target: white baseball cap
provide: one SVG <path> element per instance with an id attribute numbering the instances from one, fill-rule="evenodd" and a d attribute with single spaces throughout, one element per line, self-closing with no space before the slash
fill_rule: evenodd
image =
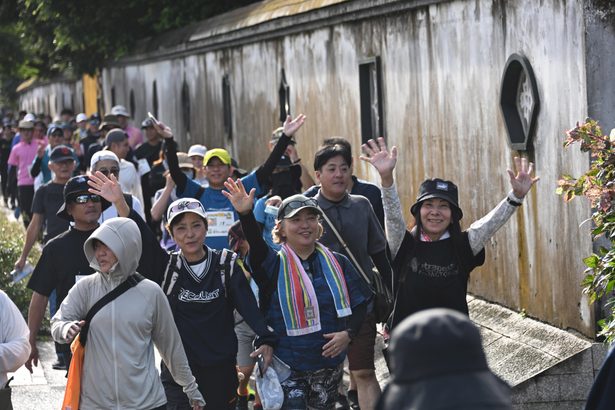
<path id="1" fill-rule="evenodd" d="M 88 116 L 84 113 L 79 113 L 76 117 L 76 122 L 78 123 L 83 121 L 87 121 L 88 120 Z"/>
<path id="2" fill-rule="evenodd" d="M 174 218 L 181 214 L 190 212 L 198 215 L 207 221 L 207 216 L 204 208 L 202 204 L 199 200 L 192 198 L 180 198 L 172 203 L 168 208 L 167 213 L 167 221 L 170 225 Z"/>
<path id="3" fill-rule="evenodd" d="M 188 156 L 190 157 L 195 156 L 199 156 L 203 158 L 204 158 L 207 151 L 207 147 L 203 145 L 199 144 L 195 144 L 190 147 L 188 152 Z"/>
<path id="4" fill-rule="evenodd" d="M 127 107 L 125 107 L 121 105 L 117 105 L 111 108 L 111 114 L 117 116 L 122 116 L 130 118 L 131 117 L 126 108 Z"/>

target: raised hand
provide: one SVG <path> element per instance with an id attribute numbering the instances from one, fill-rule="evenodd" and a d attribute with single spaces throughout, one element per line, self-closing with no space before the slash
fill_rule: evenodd
<path id="1" fill-rule="evenodd" d="M 161 122 L 152 121 L 153 126 L 157 133 L 163 137 L 163 138 L 168 139 L 173 138 L 173 134 L 171 129 L 168 126 Z"/>
<path id="2" fill-rule="evenodd" d="M 100 171 L 96 171 L 95 173 L 89 176 L 88 184 L 90 187 L 89 192 L 100 196 L 111 203 L 115 203 L 123 199 L 123 194 L 122 189 L 114 174 L 109 174 L 110 178 L 105 175 Z"/>
<path id="3" fill-rule="evenodd" d="M 248 195 L 240 179 L 238 179 L 236 183 L 232 178 L 228 178 L 224 185 L 228 191 L 222 191 L 222 193 L 231 203 L 238 213 L 244 215 L 249 213 L 253 206 L 255 193 L 255 189 L 253 187 Z"/>
<path id="4" fill-rule="evenodd" d="M 365 144 L 362 145 L 362 149 L 365 154 L 360 156 L 360 159 L 369 163 L 377 170 L 381 177 L 383 187 L 390 187 L 393 183 L 393 171 L 396 165 L 397 159 L 397 147 L 393 147 L 389 152 L 386 143 L 382 137 L 379 137 L 375 142 L 372 138 Z"/>
<path id="5" fill-rule="evenodd" d="M 533 163 L 528 161 L 528 159 L 524 157 L 523 158 L 515 157 L 514 159 L 516 174 L 510 169 L 507 170 L 509 176 L 512 189 L 515 196 L 520 199 L 524 198 L 531 188 L 540 178 L 531 176 L 533 169 Z"/>
<path id="6" fill-rule="evenodd" d="M 288 115 L 284 123 L 283 128 L 283 133 L 289 137 L 293 136 L 298 129 L 302 126 L 306 118 L 305 114 L 299 114 L 294 120 Z"/>

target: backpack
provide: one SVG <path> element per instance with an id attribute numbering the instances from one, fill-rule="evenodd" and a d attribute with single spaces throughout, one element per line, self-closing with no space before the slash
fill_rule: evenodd
<path id="1" fill-rule="evenodd" d="M 180 251 L 176 251 L 171 253 L 162 281 L 162 287 L 163 291 L 170 299 L 171 312 L 175 313 L 178 301 L 179 288 L 175 287 L 181 269 L 182 263 L 180 256 Z M 228 299 L 229 295 L 228 289 L 226 284 L 230 281 L 238 255 L 226 248 L 221 251 L 213 250 L 212 258 L 219 254 L 218 263 L 212 265 L 215 273 L 217 272 L 220 276 L 225 293 L 225 298 Z"/>

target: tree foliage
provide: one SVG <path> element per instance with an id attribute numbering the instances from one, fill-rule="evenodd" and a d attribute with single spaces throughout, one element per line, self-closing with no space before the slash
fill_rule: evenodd
<path id="1" fill-rule="evenodd" d="M 236 0 L 232 1 L 214 0 L 197 1 L 191 0 L 91 0 L 79 2 L 60 0 L 1 0 L 0 8 L 0 82 L 5 89 L 8 81 L 12 84 L 29 77 L 52 78 L 59 74 L 93 74 L 107 63 L 128 53 L 138 40 L 181 27 L 256 1 L 252 0 Z"/>
<path id="2" fill-rule="evenodd" d="M 592 217 L 595 227 L 592 232 L 593 238 L 604 237 L 610 244 L 610 248 L 602 247 L 596 252 L 584 259 L 586 276 L 582 283 L 584 292 L 588 294 L 592 303 L 603 298 L 608 298 L 605 305 L 611 313 L 604 319 L 598 321 L 601 328 L 599 335 L 605 337 L 609 343 L 615 341 L 615 299 L 613 292 L 615 285 L 615 207 L 613 202 L 615 198 L 615 134 L 611 137 L 603 134 L 601 128 L 595 120 L 589 119 L 582 123 L 577 123 L 576 127 L 568 131 L 564 146 L 567 147 L 575 143 L 580 143 L 581 152 L 589 152 L 592 160 L 588 171 L 577 178 L 567 175 L 562 176 L 558 183 L 557 193 L 561 195 L 567 202 L 578 196 L 586 197 L 589 201 L 593 210 Z"/>

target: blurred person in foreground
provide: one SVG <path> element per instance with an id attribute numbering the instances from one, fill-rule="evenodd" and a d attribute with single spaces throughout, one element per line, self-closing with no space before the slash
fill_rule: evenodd
<path id="1" fill-rule="evenodd" d="M 417 410 L 421 409 L 440 410 L 450 409 L 461 410 L 512 410 L 510 387 L 490 370 L 482 347 L 479 329 L 470 320 L 466 315 L 450 309 L 438 308 L 421 311 L 408 317 L 393 330 L 390 347 L 391 367 L 391 378 L 380 398 L 376 410 Z"/>
<path id="2" fill-rule="evenodd" d="M 6 294 L 4 291 L 0 290 L 0 408 L 4 410 L 12 410 L 11 397 L 11 390 L 9 386 L 8 372 L 14 372 L 26 362 L 30 353 L 29 333 L 27 325 L 21 313 L 17 307 Z"/>

